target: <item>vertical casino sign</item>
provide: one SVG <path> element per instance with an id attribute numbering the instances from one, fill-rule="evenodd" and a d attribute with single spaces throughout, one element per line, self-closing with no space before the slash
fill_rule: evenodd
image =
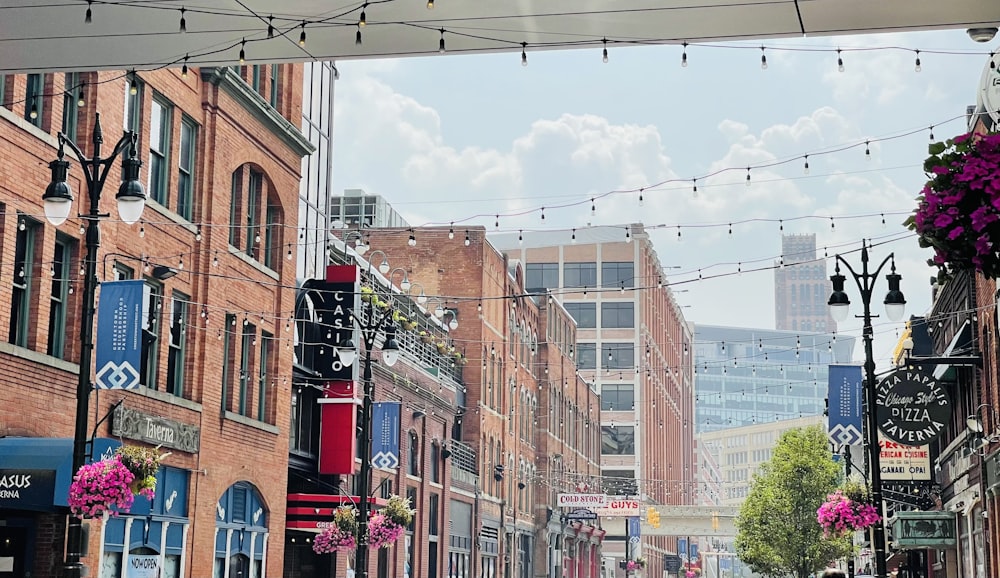
<path id="1" fill-rule="evenodd" d="M 908 446 L 920 446 L 929 443 L 943 433 L 951 418 L 951 401 L 945 386 L 930 374 L 922 371 L 911 369 L 899 369 L 889 374 L 877 384 L 876 414 L 878 419 L 879 429 L 885 437 L 895 442 Z"/>
<path id="2" fill-rule="evenodd" d="M 358 362 L 345 367 L 337 355 L 337 350 L 350 339 L 354 339 L 354 324 L 351 311 L 358 310 L 359 301 L 360 271 L 356 265 L 332 265 L 327 267 L 324 283 L 318 284 L 320 297 L 316 306 L 317 319 L 319 319 L 321 339 L 324 345 L 315 358 L 315 365 L 325 382 L 323 398 L 319 400 L 321 407 L 319 473 L 324 474 L 352 475 L 355 471 L 357 407 L 361 402 L 355 378 Z M 355 339 L 355 347 L 361 344 Z"/>

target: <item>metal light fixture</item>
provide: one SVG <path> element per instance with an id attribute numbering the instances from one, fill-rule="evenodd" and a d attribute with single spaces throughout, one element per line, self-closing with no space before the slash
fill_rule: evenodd
<path id="1" fill-rule="evenodd" d="M 897 322 L 903 319 L 906 301 L 904 296 L 899 287 L 901 276 L 895 272 L 894 262 L 891 268 L 892 272 L 886 276 L 889 287 L 889 291 L 886 295 L 884 302 L 886 314 L 890 321 Z"/>
<path id="2" fill-rule="evenodd" d="M 849 298 L 844 290 L 845 276 L 840 274 L 839 263 L 835 270 L 835 274 L 830 277 L 833 286 L 833 290 L 827 304 L 830 308 L 831 317 L 838 322 L 842 322 L 848 319 L 850 302 Z"/>
<path id="3" fill-rule="evenodd" d="M 173 277 L 177 275 L 178 271 L 171 267 L 163 265 L 158 265 L 152 268 L 152 273 L 153 277 L 161 281 L 163 281 Z"/>
<path id="4" fill-rule="evenodd" d="M 390 367 L 395 365 L 399 358 L 399 346 L 395 336 L 396 332 L 395 326 L 390 325 L 385 328 L 386 337 L 382 347 L 382 359 L 385 364 Z"/>
<path id="5" fill-rule="evenodd" d="M 357 356 L 356 346 L 353 339 L 349 338 L 337 346 L 337 354 L 342 364 L 346 367 L 350 367 L 354 362 Z"/>
<path id="6" fill-rule="evenodd" d="M 70 214 L 74 198 L 70 186 L 66 181 L 70 163 L 64 159 L 64 149 L 60 147 L 57 160 L 50 162 L 49 166 L 52 172 L 52 179 L 43 196 L 44 210 L 46 218 L 52 225 L 58 226 L 65 222 Z"/>

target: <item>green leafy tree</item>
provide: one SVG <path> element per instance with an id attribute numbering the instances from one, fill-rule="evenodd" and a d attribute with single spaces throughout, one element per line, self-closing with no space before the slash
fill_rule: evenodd
<path id="1" fill-rule="evenodd" d="M 817 520 L 817 509 L 836 488 L 840 478 L 840 468 L 832 458 L 826 434 L 820 426 L 789 430 L 783 434 L 774 449 L 772 459 L 764 464 L 754 476 L 749 494 L 736 521 L 738 532 L 735 545 L 740 559 L 758 573 L 769 578 L 791 576 L 805 578 L 825 568 L 829 562 L 847 556 L 851 551 L 850 537 L 826 538 Z"/>

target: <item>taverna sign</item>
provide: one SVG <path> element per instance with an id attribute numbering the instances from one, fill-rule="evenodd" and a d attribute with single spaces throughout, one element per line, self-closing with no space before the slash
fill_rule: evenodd
<path id="1" fill-rule="evenodd" d="M 904 445 L 913 446 L 925 445 L 942 434 L 951 417 L 951 402 L 945 387 L 929 373 L 911 369 L 900 369 L 889 374 L 876 385 L 876 407 L 879 429 L 886 438 Z"/>

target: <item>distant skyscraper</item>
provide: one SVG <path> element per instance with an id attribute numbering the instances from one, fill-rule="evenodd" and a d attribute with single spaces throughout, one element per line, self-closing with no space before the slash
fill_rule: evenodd
<path id="1" fill-rule="evenodd" d="M 828 365 L 852 362 L 855 337 L 831 334 L 699 325 L 695 326 L 695 348 L 696 432 L 700 433 L 823 414 L 828 386 Z"/>
<path id="2" fill-rule="evenodd" d="M 831 290 L 826 269 L 826 259 L 822 257 L 817 258 L 815 234 L 782 235 L 782 253 L 780 266 L 775 269 L 775 328 L 779 330 L 820 332 L 836 332 L 836 324 L 830 315 L 827 301 Z"/>

